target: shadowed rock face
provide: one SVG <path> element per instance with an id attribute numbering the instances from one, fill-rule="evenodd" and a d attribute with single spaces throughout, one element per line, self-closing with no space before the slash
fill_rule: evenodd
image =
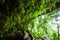
<path id="1" fill-rule="evenodd" d="M 1 40 L 32 40 L 32 38 L 29 33 L 25 32 L 17 31 L 19 32 L 12 32 L 5 34 L 4 35 L 3 39 Z"/>
<path id="2" fill-rule="evenodd" d="M 0 4 L 3 5 L 5 2 L 5 0 L 0 0 Z"/>

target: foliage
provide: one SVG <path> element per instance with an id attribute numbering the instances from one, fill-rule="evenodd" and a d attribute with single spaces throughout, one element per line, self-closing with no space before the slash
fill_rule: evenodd
<path id="1" fill-rule="evenodd" d="M 49 36 L 51 40 L 54 40 L 55 36 L 52 36 L 55 34 L 57 36 L 55 40 L 59 37 L 57 35 L 58 33 L 54 31 L 50 25 L 48 25 L 48 23 L 51 19 L 55 17 L 55 15 L 58 11 L 60 8 L 57 9 L 49 13 L 44 15 L 44 18 L 42 17 L 43 15 L 40 16 L 30 22 L 30 24 L 28 24 L 28 29 L 30 33 L 32 36 L 33 37 L 37 37 L 44 38 L 47 33 L 48 35 Z M 26 26 L 25 30 L 27 28 Z"/>
<path id="2" fill-rule="evenodd" d="M 10 0 L 10 1 L 7 1 L 7 3 L 5 2 L 5 4 L 3 5 L 4 7 L 3 10 L 1 10 L 1 13 L 3 13 L 3 15 L 5 15 L 6 18 L 6 21 L 4 21 L 5 23 L 0 33 L 4 34 L 4 32 L 7 32 L 12 29 L 12 30 L 18 31 L 19 30 L 29 31 L 32 36 L 32 37 L 39 36 L 39 37 L 43 37 L 45 33 L 45 31 L 44 30 L 46 29 L 44 27 L 46 24 L 49 21 L 50 17 L 47 17 L 47 15 L 46 15 L 46 19 L 42 19 L 41 17 L 40 18 L 38 16 L 44 13 L 45 14 L 44 12 L 46 12 L 46 10 L 48 10 L 48 9 L 50 10 L 57 2 L 60 2 L 59 0 L 18 0 L 18 1 L 17 0 Z M 6 12 L 7 14 L 10 14 L 6 16 Z M 32 30 L 27 30 L 31 28 Z M 35 31 L 35 29 L 37 30 Z M 12 2 L 10 3 L 10 2 Z M 6 8 L 4 9 L 4 8 Z M 17 2 L 16 1 L 17 1 Z M 9 2 L 9 3 L 8 3 Z M 37 17 L 38 17 L 38 18 Z M 36 29 L 37 28 L 37 29 Z M 42 28 L 43 28 L 43 29 Z M 3 31 L 3 32 L 2 32 Z"/>

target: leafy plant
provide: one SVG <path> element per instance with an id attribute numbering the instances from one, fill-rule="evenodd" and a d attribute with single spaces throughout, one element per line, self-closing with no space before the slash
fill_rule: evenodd
<path id="1" fill-rule="evenodd" d="M 1 15 L 3 13 L 3 15 L 5 15 L 6 18 L 6 21 L 4 21 L 5 23 L 4 25 L 2 24 L 3 26 L 2 30 L 0 30 L 4 34 L 4 32 L 6 32 L 6 31 L 9 32 L 9 30 L 11 30 L 13 28 L 14 30 L 19 31 L 19 30 L 29 31 L 32 36 L 32 37 L 36 37 L 36 36 L 42 37 L 43 39 L 45 32 L 44 30 L 45 30 L 45 26 L 47 22 L 49 22 L 50 17 L 49 16 L 45 15 L 46 18 L 43 19 L 41 17 L 39 18 L 39 15 L 41 15 L 41 14 L 45 14 L 46 10 L 51 10 L 52 7 L 55 6 L 55 5 L 57 2 L 60 2 L 59 0 L 10 0 L 9 1 L 7 0 L 4 5 L 4 3 L 2 7 L 4 7 L 3 10 L 1 10 Z M 10 14 L 6 16 L 6 12 L 7 14 Z M 1 8 L 0 9 L 1 9 Z"/>

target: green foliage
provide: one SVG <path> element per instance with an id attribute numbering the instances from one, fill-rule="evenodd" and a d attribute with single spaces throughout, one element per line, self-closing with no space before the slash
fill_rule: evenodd
<path id="1" fill-rule="evenodd" d="M 45 19 L 42 19 L 41 17 L 40 18 L 38 16 L 41 15 L 43 13 L 45 14 L 44 12 L 46 12 L 46 10 L 48 10 L 49 9 L 50 10 L 57 2 L 60 2 L 59 0 L 19 0 L 17 2 L 13 0 L 13 1 L 11 0 L 9 3 L 7 3 L 4 6 L 7 9 L 2 11 L 4 11 L 4 13 L 8 13 L 9 14 L 10 13 L 11 15 L 6 16 L 7 19 L 3 27 L 3 32 L 1 31 L 3 33 L 7 31 L 7 32 L 13 28 L 13 29 L 18 31 L 19 30 L 29 31 L 30 33 L 34 37 L 38 36 L 38 37 L 44 37 L 45 31 L 44 30 L 45 30 L 45 26 L 47 22 L 49 21 L 50 17 L 47 17 L 47 15 L 45 16 L 46 18 Z M 28 29 L 31 29 L 31 30 L 28 30 Z M 10 2 L 12 2 L 10 3 Z M 47 28 L 48 29 L 48 28 Z M 36 31 L 35 30 L 36 30 Z"/>
<path id="2" fill-rule="evenodd" d="M 57 32 L 53 31 L 53 30 L 49 24 L 48 26 L 48 22 L 53 18 L 52 15 L 55 15 L 58 11 L 59 8 L 49 13 L 44 15 L 44 18 L 42 18 L 43 15 L 38 17 L 30 22 L 30 24 L 28 24 L 28 29 L 29 31 L 32 36 L 33 37 L 37 37 L 44 38 L 44 37 L 47 33 L 48 35 L 51 39 L 52 40 L 53 40 L 55 36 L 53 36 L 55 32 L 55 35 L 57 35 Z M 27 27 L 26 26 L 26 28 L 27 28 Z"/>
<path id="3" fill-rule="evenodd" d="M 47 19 L 47 14 L 43 20 L 41 16 L 38 18 L 37 18 L 33 21 L 31 21 L 30 25 L 29 23 L 30 27 L 28 29 L 33 37 L 42 37 L 43 38 L 45 34 L 45 31 L 47 31 L 46 28 L 46 26 L 45 26 L 48 21 L 49 23 L 50 18 L 48 17 Z M 47 29 L 48 29 L 48 28 L 47 27 Z"/>

